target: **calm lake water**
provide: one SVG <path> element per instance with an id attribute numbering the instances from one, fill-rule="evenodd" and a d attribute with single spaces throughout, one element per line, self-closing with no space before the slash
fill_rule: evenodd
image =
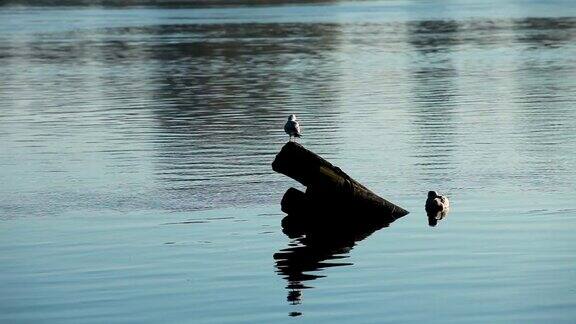
<path id="1" fill-rule="evenodd" d="M 573 1 L 376 1 L 313 3 L 295 5 L 202 7 L 0 7 L 0 323 L 399 323 L 575 323 L 576 317 L 576 10 Z M 331 243 L 291 239 L 282 233 L 279 201 L 286 190 L 299 184 L 271 170 L 270 163 L 287 139 L 282 128 L 288 114 L 298 114 L 305 135 L 300 142 L 342 168 L 354 178 L 412 213 L 358 241 Z M 428 189 L 448 194 L 453 211 L 435 227 L 430 227 L 423 208 Z"/>

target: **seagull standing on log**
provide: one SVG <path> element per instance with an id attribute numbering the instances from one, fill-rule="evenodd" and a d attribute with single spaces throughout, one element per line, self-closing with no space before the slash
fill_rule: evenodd
<path id="1" fill-rule="evenodd" d="M 301 137 L 301 131 L 300 126 L 294 114 L 290 115 L 284 127 L 285 132 L 290 136 L 289 141 L 292 141 L 292 137 Z"/>

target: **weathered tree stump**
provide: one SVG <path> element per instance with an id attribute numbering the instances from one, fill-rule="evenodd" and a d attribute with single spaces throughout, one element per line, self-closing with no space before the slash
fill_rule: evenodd
<path id="1" fill-rule="evenodd" d="M 339 168 L 333 165 L 318 155 L 306 149 L 300 144 L 293 142 L 287 142 L 276 157 L 272 164 L 272 170 L 287 175 L 307 187 L 305 193 L 293 188 L 289 189 L 283 197 L 281 205 L 282 210 L 289 214 L 307 214 L 326 215 L 332 217 L 336 215 L 350 215 L 358 221 L 390 222 L 407 214 L 406 210 L 380 197 L 353 179 Z"/>

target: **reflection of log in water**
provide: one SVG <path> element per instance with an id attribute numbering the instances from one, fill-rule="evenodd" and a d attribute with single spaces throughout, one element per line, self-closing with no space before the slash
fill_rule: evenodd
<path id="1" fill-rule="evenodd" d="M 285 217 L 282 222 L 283 230 L 286 235 L 294 239 L 288 248 L 283 249 L 274 254 L 277 271 L 288 283 L 286 287 L 288 291 L 287 299 L 292 305 L 300 304 L 302 300 L 302 290 L 312 288 L 304 283 L 326 276 L 312 273 L 319 271 L 325 268 L 352 265 L 352 263 L 344 261 L 356 243 L 366 238 L 376 231 L 389 225 L 395 219 L 389 218 L 377 223 L 365 224 L 335 223 L 327 224 L 321 220 L 323 224 L 313 223 L 304 220 L 317 219 L 324 219 L 313 215 L 296 215 L 292 214 Z"/>

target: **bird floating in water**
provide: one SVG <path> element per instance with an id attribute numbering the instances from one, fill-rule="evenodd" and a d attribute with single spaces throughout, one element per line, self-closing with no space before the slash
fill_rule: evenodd
<path id="1" fill-rule="evenodd" d="M 450 205 L 447 197 L 439 195 L 436 191 L 429 191 L 427 200 L 425 206 L 426 212 L 429 214 L 435 214 L 440 212 L 447 213 Z"/>
<path id="2" fill-rule="evenodd" d="M 290 115 L 284 127 L 285 132 L 290 136 L 289 141 L 292 141 L 292 137 L 301 137 L 301 131 L 300 126 L 294 114 Z"/>

